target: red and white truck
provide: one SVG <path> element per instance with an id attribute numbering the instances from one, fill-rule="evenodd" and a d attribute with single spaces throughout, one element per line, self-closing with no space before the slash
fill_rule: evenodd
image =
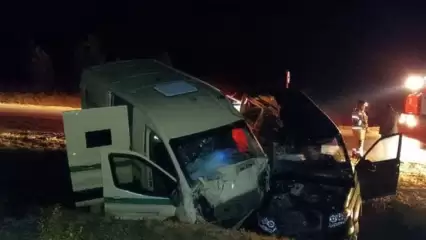
<path id="1" fill-rule="evenodd" d="M 417 75 L 412 75 L 414 76 L 409 76 L 405 82 L 405 88 L 411 92 L 405 97 L 405 101 L 403 110 L 399 117 L 398 125 L 399 131 L 405 135 L 419 140 L 426 143 L 426 77 Z"/>

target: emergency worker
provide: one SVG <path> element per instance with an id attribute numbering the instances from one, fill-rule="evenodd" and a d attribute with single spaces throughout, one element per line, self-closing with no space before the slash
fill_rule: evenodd
<path id="1" fill-rule="evenodd" d="M 355 151 L 358 155 L 362 156 L 364 153 L 364 145 L 366 132 L 368 128 L 368 117 L 366 113 L 366 109 L 368 105 L 367 101 L 362 100 L 357 101 L 357 105 L 354 109 L 352 113 L 352 131 L 355 138 L 356 138 L 357 144 Z"/>

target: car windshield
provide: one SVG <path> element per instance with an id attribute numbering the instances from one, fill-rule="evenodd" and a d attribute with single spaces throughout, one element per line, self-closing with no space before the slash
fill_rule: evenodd
<path id="1" fill-rule="evenodd" d="M 318 160 L 325 159 L 333 159 L 338 162 L 343 162 L 350 159 L 346 159 L 344 144 L 339 131 L 337 127 L 319 107 L 307 96 L 301 92 L 293 91 L 288 91 L 278 97 L 281 108 L 280 117 L 284 125 L 280 131 L 281 144 L 286 146 L 288 152 L 298 152 L 306 157 L 306 159 Z"/>
<path id="2" fill-rule="evenodd" d="M 209 178 L 217 175 L 217 169 L 244 161 L 250 159 L 260 157 L 266 157 L 255 138 L 248 128 L 244 121 L 239 121 L 232 124 L 209 130 L 204 132 L 177 138 L 171 140 L 170 144 L 182 168 L 187 176 L 192 182 L 201 178 Z"/>
<path id="3" fill-rule="evenodd" d="M 281 160 L 301 161 L 306 162 L 306 164 L 312 163 L 313 164 L 320 164 L 320 162 L 327 163 L 345 163 L 346 161 L 345 149 L 342 141 L 339 136 L 326 138 L 309 138 L 309 136 L 303 136 L 295 134 L 288 133 L 285 135 L 285 139 L 280 145 L 280 149 L 279 151 Z"/>

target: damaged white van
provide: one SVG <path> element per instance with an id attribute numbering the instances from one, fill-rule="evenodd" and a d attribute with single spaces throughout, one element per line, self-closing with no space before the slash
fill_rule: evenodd
<path id="1" fill-rule="evenodd" d="M 242 117 L 219 90 L 204 82 L 154 60 L 132 60 L 118 62 L 92 67 L 84 72 L 80 86 L 82 95 L 82 110 L 70 111 L 63 114 L 66 145 L 75 203 L 77 207 L 89 207 L 92 211 L 102 210 L 107 214 L 126 219 L 139 219 L 152 218 L 159 219 L 176 218 L 181 221 L 191 223 L 207 221 L 226 227 L 238 227 L 252 211 L 258 208 L 269 185 L 269 168 L 268 159 L 261 147 Z"/>

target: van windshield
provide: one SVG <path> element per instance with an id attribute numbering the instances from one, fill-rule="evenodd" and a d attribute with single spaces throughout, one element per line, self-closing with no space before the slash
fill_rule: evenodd
<path id="1" fill-rule="evenodd" d="M 208 179 L 217 175 L 217 169 L 244 161 L 250 159 L 260 157 L 266 157 L 255 138 L 248 128 L 244 121 L 239 121 L 232 124 L 213 129 L 207 131 L 173 139 L 169 142 L 182 168 L 187 176 L 191 181 L 195 181 L 200 178 L 204 178 Z"/>

